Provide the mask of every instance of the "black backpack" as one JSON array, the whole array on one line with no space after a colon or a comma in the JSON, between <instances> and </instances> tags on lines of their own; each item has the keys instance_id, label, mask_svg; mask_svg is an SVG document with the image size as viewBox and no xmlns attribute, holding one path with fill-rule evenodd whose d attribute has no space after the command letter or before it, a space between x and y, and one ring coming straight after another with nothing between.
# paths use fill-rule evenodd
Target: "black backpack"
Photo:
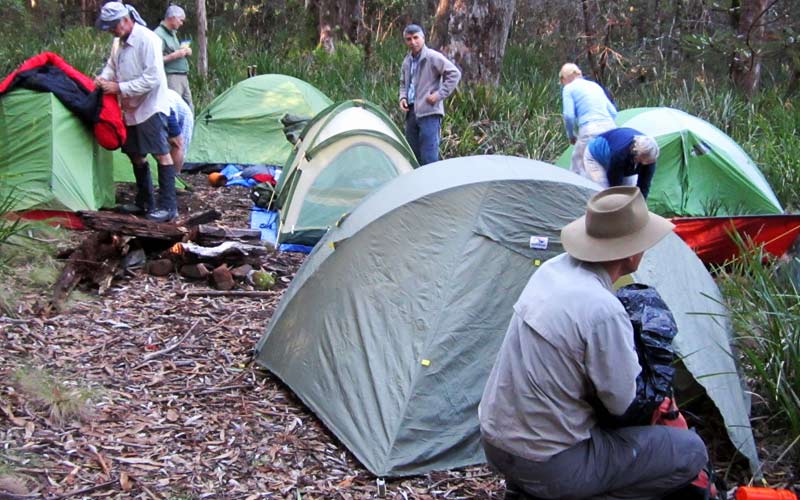
<instances>
[{"instance_id":1,"label":"black backpack","mask_svg":"<svg viewBox=\"0 0 800 500\"><path fill-rule=\"evenodd\" d=\"M251 188L250 195L252 201L257 207L265 209L270 209L275 195L275 190L273 185L267 181L256 185Z\"/></svg>"}]
</instances>

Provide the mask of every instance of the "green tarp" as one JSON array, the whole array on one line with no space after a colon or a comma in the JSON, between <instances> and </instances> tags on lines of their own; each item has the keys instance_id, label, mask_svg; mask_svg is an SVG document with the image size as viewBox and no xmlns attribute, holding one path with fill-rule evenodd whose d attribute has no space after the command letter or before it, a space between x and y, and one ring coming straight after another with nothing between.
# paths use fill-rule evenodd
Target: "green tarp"
<instances>
[{"instance_id":1,"label":"green tarp","mask_svg":"<svg viewBox=\"0 0 800 500\"><path fill-rule=\"evenodd\" d=\"M617 125L636 129L655 138L661 150L648 201L651 210L665 216L710 216L782 213L782 208L774 193L761 172L752 160L733 139L706 121L676 109L662 108L637 108L620 111L616 121ZM557 165L569 168L573 148L571 145L557 161Z\"/></svg>"},{"instance_id":2,"label":"green tarp","mask_svg":"<svg viewBox=\"0 0 800 500\"><path fill-rule=\"evenodd\" d=\"M96 210L114 205L115 199L112 168L112 154L98 145L91 131L51 93L17 89L0 97L0 199L4 199L11 191L16 202L13 209L17 211L34 209L49 210Z\"/></svg>"},{"instance_id":3,"label":"green tarp","mask_svg":"<svg viewBox=\"0 0 800 500\"><path fill-rule=\"evenodd\" d=\"M280 377L375 476L403 476L482 462L476 407L510 319L513 304L532 273L543 262L562 251L559 228L583 213L586 201L597 185L568 171L540 162L513 157L479 156L452 159L428 165L393 180L360 203L345 219L325 234L293 279L256 348L256 362ZM649 251L634 279L655 286L671 309L680 330L674 344L689 371L718 407L732 441L756 468L758 460L748 418L748 403L742 390L729 344L729 326L717 286L696 255L674 234ZM546 249L533 248L532 237L547 238Z\"/></svg>"},{"instance_id":4,"label":"green tarp","mask_svg":"<svg viewBox=\"0 0 800 500\"><path fill-rule=\"evenodd\" d=\"M284 136L281 118L287 113L311 118L331 104L331 100L312 85L296 78L284 75L270 74L249 78L238 83L221 94L204 110L197 114L193 137L186 159L186 163L203 164L265 164L283 166L292 150L292 145Z\"/></svg>"}]
</instances>

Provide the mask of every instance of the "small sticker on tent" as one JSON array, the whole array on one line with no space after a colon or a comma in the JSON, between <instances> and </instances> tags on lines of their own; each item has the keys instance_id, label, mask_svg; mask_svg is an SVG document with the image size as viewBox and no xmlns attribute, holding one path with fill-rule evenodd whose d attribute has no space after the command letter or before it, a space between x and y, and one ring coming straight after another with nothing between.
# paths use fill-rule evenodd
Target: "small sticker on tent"
<instances>
[{"instance_id":1,"label":"small sticker on tent","mask_svg":"<svg viewBox=\"0 0 800 500\"><path fill-rule=\"evenodd\" d=\"M549 241L549 237L545 236L531 236L529 245L531 249L546 250L548 247Z\"/></svg>"},{"instance_id":2,"label":"small sticker on tent","mask_svg":"<svg viewBox=\"0 0 800 500\"><path fill-rule=\"evenodd\" d=\"M430 366L431 362L430 360L426 359L422 359L421 362L422 365L428 367L426 366Z\"/></svg>"}]
</instances>

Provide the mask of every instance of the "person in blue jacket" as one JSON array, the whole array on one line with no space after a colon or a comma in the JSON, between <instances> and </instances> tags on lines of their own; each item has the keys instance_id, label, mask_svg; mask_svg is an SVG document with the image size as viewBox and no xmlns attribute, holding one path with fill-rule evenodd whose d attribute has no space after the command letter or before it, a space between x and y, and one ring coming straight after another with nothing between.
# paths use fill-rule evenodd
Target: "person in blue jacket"
<instances>
[{"instance_id":1,"label":"person in blue jacket","mask_svg":"<svg viewBox=\"0 0 800 500\"><path fill-rule=\"evenodd\" d=\"M656 167L656 162L660 152L658 145L655 139L631 128L621 127L604 132L590 141L584 153L584 165L586 176L605 188L622 185L634 185L638 186L644 197L647 198Z\"/></svg>"},{"instance_id":2,"label":"person in blue jacket","mask_svg":"<svg viewBox=\"0 0 800 500\"><path fill-rule=\"evenodd\" d=\"M617 110L604 88L597 83L584 78L582 73L578 66L572 63L563 64L559 74L560 81L563 86L562 91L562 111L566 132L570 143L575 146L571 160L571 170L580 175L585 175L583 160L584 152L589 141L598 135L616 127L615 119L617 115Z\"/></svg>"}]
</instances>

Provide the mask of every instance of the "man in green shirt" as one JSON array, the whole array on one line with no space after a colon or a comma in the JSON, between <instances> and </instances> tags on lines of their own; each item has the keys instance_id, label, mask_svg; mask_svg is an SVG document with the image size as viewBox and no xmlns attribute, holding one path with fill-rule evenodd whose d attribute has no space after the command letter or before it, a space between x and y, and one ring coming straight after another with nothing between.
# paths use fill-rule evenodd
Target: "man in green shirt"
<instances>
[{"instance_id":1,"label":"man in green shirt","mask_svg":"<svg viewBox=\"0 0 800 500\"><path fill-rule=\"evenodd\" d=\"M171 5L167 8L164 18L160 24L154 31L162 40L163 60L169 88L175 91L185 100L193 111L192 97L188 79L189 64L188 57L193 53L187 43L181 43L177 36L177 30L183 25L186 16L184 10L176 5Z\"/></svg>"}]
</instances>

